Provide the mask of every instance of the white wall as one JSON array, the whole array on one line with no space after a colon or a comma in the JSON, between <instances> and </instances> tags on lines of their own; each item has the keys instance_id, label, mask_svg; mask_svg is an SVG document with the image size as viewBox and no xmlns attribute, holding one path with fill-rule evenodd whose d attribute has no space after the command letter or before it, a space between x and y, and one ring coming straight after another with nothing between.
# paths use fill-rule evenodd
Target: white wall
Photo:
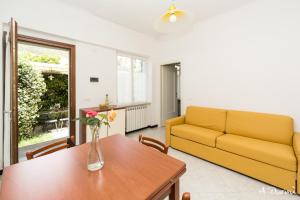
<instances>
[{"instance_id":1,"label":"white wall","mask_svg":"<svg viewBox=\"0 0 300 200\"><path fill-rule=\"evenodd\" d=\"M76 45L77 57L76 62L79 67L77 67L76 78L76 101L77 108L76 115L79 116L79 112L78 108L94 107L104 102L105 95L108 94L111 101L115 104L117 100L117 69L116 50L104 48L94 45L78 42ZM99 77L99 83L90 83L90 76ZM77 131L79 128L79 123L77 123ZM78 139L78 130L77 132L77 137Z\"/></svg>"},{"instance_id":2,"label":"white wall","mask_svg":"<svg viewBox=\"0 0 300 200\"><path fill-rule=\"evenodd\" d=\"M0 99L1 97L0 102L0 133L1 133L4 131L3 128L3 114L2 116L3 110L2 106L3 104L3 91L2 84L0 84ZM3 145L3 139L4 139L2 134L1 134L0 135L0 155L4 155L3 154L3 148L2 143ZM2 68L1 66L0 74L0 78L1 76L0 80L2 80L3 73ZM1 156L0 157L0 166L2 166L3 161L3 157ZM0 31L0 40L2 44L2 31ZM2 52L2 48L0 48L0 56L2 56L3 50ZM2 26L0 23L0 30L2 30ZM2 66L2 58L1 61L0 65Z\"/></svg>"},{"instance_id":3,"label":"white wall","mask_svg":"<svg viewBox=\"0 0 300 200\"><path fill-rule=\"evenodd\" d=\"M76 45L78 57L77 58L77 65L82 67L78 67L77 74L77 99L79 107L85 106L86 107L90 107L99 105L99 103L103 103L105 98L105 94L108 94L110 99L115 103L117 99L117 70L116 51L111 49L103 48L93 45L78 42ZM94 76L99 77L99 83L90 83L90 76Z\"/></svg>"},{"instance_id":4,"label":"white wall","mask_svg":"<svg viewBox=\"0 0 300 200\"><path fill-rule=\"evenodd\" d=\"M197 24L189 34L175 38L161 38L160 46L157 58L160 62L155 63L156 70L154 75L159 82L159 65L176 61L182 61L182 94L183 110L188 104L254 111L286 114L294 118L296 129L300 132L300 87L300 61L299 57L300 49L300 0L259 0L232 11L219 15ZM154 94L156 106L156 118L159 118L159 105L160 97L159 84L155 84L156 91Z\"/></svg>"}]
</instances>

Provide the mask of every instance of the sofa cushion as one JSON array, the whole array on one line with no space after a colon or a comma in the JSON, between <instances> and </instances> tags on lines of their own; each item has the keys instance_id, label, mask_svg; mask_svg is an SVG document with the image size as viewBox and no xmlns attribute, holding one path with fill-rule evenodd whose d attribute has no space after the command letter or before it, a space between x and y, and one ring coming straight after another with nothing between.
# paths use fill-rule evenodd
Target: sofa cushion
<instances>
[{"instance_id":1,"label":"sofa cushion","mask_svg":"<svg viewBox=\"0 0 300 200\"><path fill-rule=\"evenodd\" d=\"M186 124L182 125L173 126L171 130L171 134L181 138L189 140L202 144L213 147L217 146L216 145L216 138L219 136L224 134L224 133L217 131L212 130L204 128Z\"/></svg>"},{"instance_id":2,"label":"sofa cushion","mask_svg":"<svg viewBox=\"0 0 300 200\"><path fill-rule=\"evenodd\" d=\"M185 122L187 124L199 126L205 128L211 129L217 131L224 132L225 128L226 114L226 110L221 109L207 108L203 107L189 106L186 111L186 115Z\"/></svg>"},{"instance_id":3,"label":"sofa cushion","mask_svg":"<svg viewBox=\"0 0 300 200\"><path fill-rule=\"evenodd\" d=\"M274 142L283 144L292 145L293 129L293 119L289 117L285 116L269 114L249 112L239 111L227 111L226 129L226 133L228 133L242 136Z\"/></svg>"},{"instance_id":4,"label":"sofa cushion","mask_svg":"<svg viewBox=\"0 0 300 200\"><path fill-rule=\"evenodd\" d=\"M292 171L296 171L296 160L292 146L276 143L260 140L229 134L225 134L217 138L217 142L216 147L222 150L246 157L252 159L265 163L281 168L286 169Z\"/></svg>"}]
</instances>

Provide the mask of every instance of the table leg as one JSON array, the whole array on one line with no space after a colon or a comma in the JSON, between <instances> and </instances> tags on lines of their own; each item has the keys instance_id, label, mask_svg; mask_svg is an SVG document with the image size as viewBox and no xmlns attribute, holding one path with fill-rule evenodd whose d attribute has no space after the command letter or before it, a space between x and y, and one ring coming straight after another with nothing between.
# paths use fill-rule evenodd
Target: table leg
<instances>
[{"instance_id":1,"label":"table leg","mask_svg":"<svg viewBox=\"0 0 300 200\"><path fill-rule=\"evenodd\" d=\"M169 200L179 200L179 179L172 185L171 190L171 192L169 196Z\"/></svg>"}]
</instances>

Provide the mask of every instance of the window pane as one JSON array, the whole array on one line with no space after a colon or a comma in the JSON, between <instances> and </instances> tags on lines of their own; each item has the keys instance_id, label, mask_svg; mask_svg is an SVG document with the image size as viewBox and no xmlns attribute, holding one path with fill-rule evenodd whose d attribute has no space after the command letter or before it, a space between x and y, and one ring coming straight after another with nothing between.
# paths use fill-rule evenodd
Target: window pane
<instances>
[{"instance_id":1,"label":"window pane","mask_svg":"<svg viewBox=\"0 0 300 200\"><path fill-rule=\"evenodd\" d=\"M139 59L134 59L133 64L133 92L134 102L146 102L147 100L147 75L146 64L143 60Z\"/></svg>"},{"instance_id":2,"label":"window pane","mask_svg":"<svg viewBox=\"0 0 300 200\"><path fill-rule=\"evenodd\" d=\"M117 57L118 67L118 103L131 103L132 101L132 86L131 64L131 57L119 56Z\"/></svg>"}]
</instances>

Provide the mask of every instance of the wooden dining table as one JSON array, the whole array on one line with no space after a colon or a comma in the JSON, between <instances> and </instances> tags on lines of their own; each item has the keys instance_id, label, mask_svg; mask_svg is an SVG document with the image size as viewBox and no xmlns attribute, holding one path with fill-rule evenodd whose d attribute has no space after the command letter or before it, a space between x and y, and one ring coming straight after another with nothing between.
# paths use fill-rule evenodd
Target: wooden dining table
<instances>
[{"instance_id":1,"label":"wooden dining table","mask_svg":"<svg viewBox=\"0 0 300 200\"><path fill-rule=\"evenodd\" d=\"M92 200L96 199L103 200L133 200L156 199L163 199L168 196L172 200L179 200L179 183L180 177L186 172L186 164L183 162L149 147L141 144L134 140L120 135L114 135L101 139L101 143L104 159L104 167L100 170L92 172L87 170L87 159L89 143L63 150L41 157L20 163L4 168L0 197L1 200Z\"/></svg>"}]
</instances>

